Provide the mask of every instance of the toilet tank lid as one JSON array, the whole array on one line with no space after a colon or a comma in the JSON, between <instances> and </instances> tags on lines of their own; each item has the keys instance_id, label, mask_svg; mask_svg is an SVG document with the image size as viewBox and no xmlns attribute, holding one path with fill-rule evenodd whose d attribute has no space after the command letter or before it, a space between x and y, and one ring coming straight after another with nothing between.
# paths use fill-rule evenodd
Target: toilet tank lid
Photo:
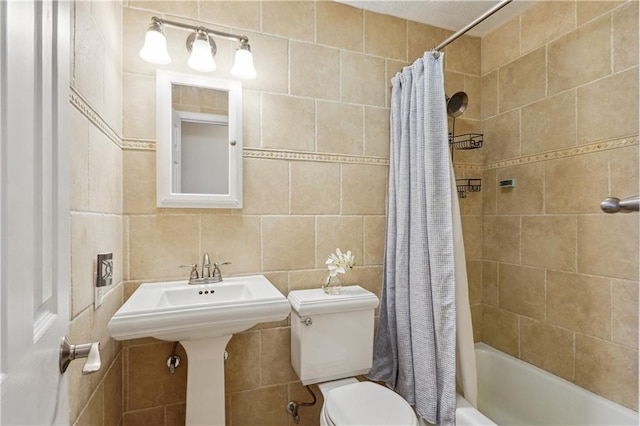
<instances>
[{"instance_id":1,"label":"toilet tank lid","mask_svg":"<svg viewBox=\"0 0 640 426\"><path fill-rule=\"evenodd\" d=\"M342 287L340 294L334 295L326 294L322 289L296 290L289 292L288 299L294 311L300 316L304 316L370 309L375 309L379 303L377 296L359 286L355 285Z\"/></svg>"}]
</instances>

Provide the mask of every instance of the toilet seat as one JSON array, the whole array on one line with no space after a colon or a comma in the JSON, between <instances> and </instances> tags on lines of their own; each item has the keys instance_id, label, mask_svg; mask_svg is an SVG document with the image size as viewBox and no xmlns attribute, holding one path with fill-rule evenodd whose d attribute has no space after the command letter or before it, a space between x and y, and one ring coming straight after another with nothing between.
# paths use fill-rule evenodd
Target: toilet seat
<instances>
[{"instance_id":1,"label":"toilet seat","mask_svg":"<svg viewBox=\"0 0 640 426\"><path fill-rule=\"evenodd\" d=\"M355 425L380 426L388 426L392 425L413 426L419 424L411 406L399 395L389 389L371 382L358 382L331 390L325 400L322 416L332 425L341 426Z\"/></svg>"}]
</instances>

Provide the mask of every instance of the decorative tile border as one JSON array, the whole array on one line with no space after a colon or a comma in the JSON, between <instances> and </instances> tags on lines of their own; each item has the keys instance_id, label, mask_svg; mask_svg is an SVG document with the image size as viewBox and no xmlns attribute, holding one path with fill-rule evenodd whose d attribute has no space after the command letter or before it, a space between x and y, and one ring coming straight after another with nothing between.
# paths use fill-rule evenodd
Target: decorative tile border
<instances>
[{"instance_id":1,"label":"decorative tile border","mask_svg":"<svg viewBox=\"0 0 640 426\"><path fill-rule=\"evenodd\" d=\"M115 144L119 147L123 149L123 144L120 137L80 93L72 86L70 86L69 99L70 103Z\"/></svg>"},{"instance_id":2,"label":"decorative tile border","mask_svg":"<svg viewBox=\"0 0 640 426\"><path fill-rule=\"evenodd\" d=\"M243 157L248 158L278 159L282 160L299 161L329 162L338 163L363 164L389 166L389 160L381 157L371 157L337 154L315 153L317 152L296 151L256 148L243 148Z\"/></svg>"},{"instance_id":3,"label":"decorative tile border","mask_svg":"<svg viewBox=\"0 0 640 426\"><path fill-rule=\"evenodd\" d=\"M326 162L356 164L364 164L385 166L389 166L389 160L381 157L371 157L336 154L330 154L300 151L295 151L245 147L243 150L243 158L249 158L270 159L294 161L303 161ZM128 150L136 150L155 151L155 141L143 139L122 139L122 148Z\"/></svg>"},{"instance_id":4,"label":"decorative tile border","mask_svg":"<svg viewBox=\"0 0 640 426\"><path fill-rule=\"evenodd\" d=\"M136 150L155 151L155 147L156 145L155 140L141 139L122 139L122 149L127 150Z\"/></svg>"},{"instance_id":5,"label":"decorative tile border","mask_svg":"<svg viewBox=\"0 0 640 426\"><path fill-rule=\"evenodd\" d=\"M537 154L525 157L517 158L488 164L482 167L486 170L501 168L550 160L563 158L585 154L595 152L610 150L618 148L622 148L628 146L638 145L639 141L638 135L608 140L586 145L568 148L560 150Z\"/></svg>"},{"instance_id":6,"label":"decorative tile border","mask_svg":"<svg viewBox=\"0 0 640 426\"><path fill-rule=\"evenodd\" d=\"M469 172L481 172L485 170L495 169L556 159L580 155L594 152L610 150L640 144L638 135L628 137L621 138L575 147L497 162L486 165L468 164L454 164L454 170ZM256 158L295 161L303 161L326 162L354 164L365 164L385 166L389 166L389 160L385 158L309 152L305 151L295 151L259 148L243 148L243 158ZM120 145L122 149L135 150L155 150L155 141L144 139L123 139Z\"/></svg>"},{"instance_id":7,"label":"decorative tile border","mask_svg":"<svg viewBox=\"0 0 640 426\"><path fill-rule=\"evenodd\" d=\"M483 166L474 164L454 164L453 169L459 171L480 172L483 170Z\"/></svg>"},{"instance_id":8,"label":"decorative tile border","mask_svg":"<svg viewBox=\"0 0 640 426\"><path fill-rule=\"evenodd\" d=\"M594 152L605 151L639 144L639 136L635 135L613 139L575 147L496 162L485 165L469 164L454 164L454 170L469 172L479 172L483 171L575 156ZM252 148L244 147L243 152L243 158L255 158L297 161L327 162L353 164L364 164L384 166L389 166L389 159L378 157L371 157L340 154L332 154L303 151L296 151L260 148ZM121 139L89 104L86 100L71 87L70 102L117 145L123 149L153 151L155 150L155 141L148 139Z\"/></svg>"}]
</instances>

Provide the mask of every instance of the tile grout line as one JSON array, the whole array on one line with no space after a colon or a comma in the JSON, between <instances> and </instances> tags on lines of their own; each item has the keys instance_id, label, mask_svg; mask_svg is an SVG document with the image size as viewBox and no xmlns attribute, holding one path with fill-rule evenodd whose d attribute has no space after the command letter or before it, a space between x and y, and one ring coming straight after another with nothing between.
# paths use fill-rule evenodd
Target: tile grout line
<instances>
[{"instance_id":1,"label":"tile grout line","mask_svg":"<svg viewBox=\"0 0 640 426\"><path fill-rule=\"evenodd\" d=\"M292 181L292 162L288 160L287 164L288 168L287 167L288 175L287 180L288 192L287 190L288 198L288 214L291 215L292 213Z\"/></svg>"},{"instance_id":2,"label":"tile grout line","mask_svg":"<svg viewBox=\"0 0 640 426\"><path fill-rule=\"evenodd\" d=\"M614 317L613 313L614 309L613 304L613 279L612 277L609 281L609 290L610 296L609 294L610 300L609 307L610 321L609 340L614 343L614 335L613 331L614 325Z\"/></svg>"}]
</instances>

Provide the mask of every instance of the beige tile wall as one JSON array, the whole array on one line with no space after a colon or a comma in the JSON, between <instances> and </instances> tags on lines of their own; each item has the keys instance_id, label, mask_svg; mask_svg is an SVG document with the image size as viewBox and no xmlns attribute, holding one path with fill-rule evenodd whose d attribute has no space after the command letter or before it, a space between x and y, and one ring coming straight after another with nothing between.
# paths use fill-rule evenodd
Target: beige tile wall
<instances>
[{"instance_id":1,"label":"beige tile wall","mask_svg":"<svg viewBox=\"0 0 640 426\"><path fill-rule=\"evenodd\" d=\"M599 211L599 202L608 195L622 197L638 195L638 2L542 1L482 39L481 114L484 134L481 244L482 274L482 341L628 407L638 410L638 215L607 215ZM516 178L514 189L497 189L499 179ZM474 238L472 232L466 233L465 240Z\"/></svg>"},{"instance_id":2,"label":"beige tile wall","mask_svg":"<svg viewBox=\"0 0 640 426\"><path fill-rule=\"evenodd\" d=\"M203 251L234 262L227 274L265 273L284 294L292 289L316 287L324 274L322 259L338 245L355 251L359 266L345 279L380 293L386 171L384 159L388 154L389 78L394 72L448 35L449 31L366 12L331 2L130 2L122 9L113 1L75 4L73 86L96 115L72 111L72 339L101 339L108 367L95 376L83 376L71 366L71 423L94 424L174 424L184 422L184 369L171 376L164 364L171 345L150 339L119 344L108 338L104 324L141 281L181 277L172 265L199 260ZM637 367L637 226L633 216L602 216L596 204L605 194L637 194L638 143L620 143L621 138L637 134L637 103L628 115L615 108L625 93L637 93L637 2L543 2L481 40L468 37L447 47L445 84L448 95L463 89L470 95L470 107L456 122L457 133L484 130L485 149L455 153L458 177L483 177L483 191L461 200L475 337L632 408L637 390L627 371ZM137 53L151 14L192 19L221 30L241 32L250 37L259 77L244 84L245 147L351 155L345 162L310 156L305 160L245 158L245 208L241 211L172 210L155 208L155 152L118 148L119 134L127 140L155 140L154 67L138 59ZM260 326L231 339L227 369L227 416L229 424L251 424L268 418L278 425L290 421L281 409L289 399L307 399L289 364L289 328L285 322ZM92 252L114 251L117 284L97 311L92 310L90 288ZM175 70L187 71L182 32L167 32ZM590 43L601 44L608 68L592 61ZM516 190L497 190L496 180L517 176ZM231 61L233 46L219 42L220 63ZM317 424L318 410L310 408L302 423ZM348 123L336 126L336 118L347 116ZM570 153L543 157L560 149ZM215 76L229 77L223 68ZM631 232L636 238L617 238ZM604 166L606 174L593 173Z\"/></svg>"},{"instance_id":3,"label":"beige tile wall","mask_svg":"<svg viewBox=\"0 0 640 426\"><path fill-rule=\"evenodd\" d=\"M70 340L75 343L101 341L102 370L90 375L81 375L82 362L72 363L69 368L70 394L69 424L81 425L117 425L121 423L123 408L123 369L121 344L111 339L105 325L122 303L123 275L123 239L122 192L123 184L122 153L120 136L122 132L122 6L117 2L82 2L74 2L72 9L72 91L74 100L70 106L71 258L71 309ZM100 307L93 310L93 292L96 255L105 252L113 252L114 271L113 283Z\"/></svg>"},{"instance_id":4,"label":"beige tile wall","mask_svg":"<svg viewBox=\"0 0 640 426\"><path fill-rule=\"evenodd\" d=\"M228 97L227 92L217 90L177 85L172 85L172 107L177 110L182 111L221 115L228 116Z\"/></svg>"},{"instance_id":5,"label":"beige tile wall","mask_svg":"<svg viewBox=\"0 0 640 426\"><path fill-rule=\"evenodd\" d=\"M448 35L449 31L372 13L333 2L201 2L197 3L129 2L124 8L123 79L125 83L123 127L125 140L155 141L154 76L156 68L137 57L151 15L186 19L226 31L245 34L250 38L258 78L243 82L245 147L276 150L275 158L258 158L244 153L244 208L240 210L157 209L155 205L155 151L126 149L123 154L125 230L125 299L141 282L187 277L176 265L199 262L205 250L215 259L234 262L222 272L227 275L264 273L285 295L289 290L318 287L325 273L324 259L338 247L354 252L358 266L342 280L346 284L358 283L380 295L385 219L385 202L389 137L389 80L394 73ZM228 346L229 358L226 365L227 423L233 425L293 423L284 408L289 399L308 400L290 364L290 331L287 320L279 323L262 325L234 336ZM177 424L184 420L186 357L175 375L170 374L165 364L172 345L150 339L124 343L125 425L148 424L151 417L159 424ZM448 48L446 67L448 91L467 90L473 98L461 127L480 128L480 39L470 38ZM187 71L183 44L186 33L167 33L173 63L165 68ZM219 59L215 77L227 78L232 53ZM318 424L318 407L302 410L302 424ZM476 308L481 307L481 285L474 285ZM469 266L479 270L481 258L479 249ZM481 211L480 204L468 206L478 218ZM298 151L301 157L293 160L287 151ZM480 163L479 155L468 157Z\"/></svg>"}]
</instances>

